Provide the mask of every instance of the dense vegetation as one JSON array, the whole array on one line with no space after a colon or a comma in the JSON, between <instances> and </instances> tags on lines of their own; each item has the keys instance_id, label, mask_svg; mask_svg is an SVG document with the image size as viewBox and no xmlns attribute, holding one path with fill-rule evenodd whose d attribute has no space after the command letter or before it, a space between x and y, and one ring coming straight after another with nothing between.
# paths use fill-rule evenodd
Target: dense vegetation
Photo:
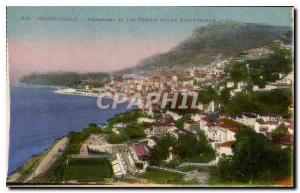
<instances>
[{"instance_id":1,"label":"dense vegetation","mask_svg":"<svg viewBox=\"0 0 300 193\"><path fill-rule=\"evenodd\" d=\"M142 117L148 117L148 115L141 110L134 110L132 111L123 113L114 117L108 121L108 128L106 129L106 133L107 135L106 140L110 143L115 144L119 143L123 143L131 139L138 139L146 136L145 131L144 133L145 128L149 126L149 124L138 123L137 120ZM125 127L119 129L120 134L116 134L112 132L112 128L116 126L116 124L121 124Z\"/></svg>"},{"instance_id":2,"label":"dense vegetation","mask_svg":"<svg viewBox=\"0 0 300 193\"><path fill-rule=\"evenodd\" d=\"M280 73L285 75L289 73L293 70L292 57L292 50L283 47L276 43L271 44L267 47L272 52L268 56L262 57L254 60L250 60L234 61L228 66L228 70L230 77L230 79L237 83L238 82L243 81L248 83L248 85L257 85L262 88L269 82L274 82L280 78L279 75Z\"/></svg>"},{"instance_id":3,"label":"dense vegetation","mask_svg":"<svg viewBox=\"0 0 300 193\"><path fill-rule=\"evenodd\" d=\"M155 146L150 151L150 164L153 165L158 165L168 158L169 154L169 148L177 143L175 138L170 136L166 136L157 142Z\"/></svg>"},{"instance_id":4,"label":"dense vegetation","mask_svg":"<svg viewBox=\"0 0 300 193\"><path fill-rule=\"evenodd\" d=\"M184 161L189 162L209 162L215 158L215 152L209 144L206 137L203 133L199 133L197 139L197 136L193 134L187 134L181 137L179 141L174 138L170 136L167 136L157 142L157 144L150 151L150 160L151 164L155 165L159 165L163 163L167 159L169 155L169 148L172 146L177 149L178 149L179 153L179 157L170 164L171 165L180 163Z\"/></svg>"},{"instance_id":5,"label":"dense vegetation","mask_svg":"<svg viewBox=\"0 0 300 193\"><path fill-rule=\"evenodd\" d=\"M110 132L111 133L107 134L107 138L106 138L108 142L114 144L123 143L131 139L131 140L138 139L144 137L146 137L146 134L145 134L143 125L139 124L130 124L123 128L122 128L119 134L117 134Z\"/></svg>"},{"instance_id":6,"label":"dense vegetation","mask_svg":"<svg viewBox=\"0 0 300 193\"><path fill-rule=\"evenodd\" d=\"M109 79L109 75L106 73L98 72L100 73L85 73L81 74L77 73L73 73L69 72L70 73L55 73L39 74L35 73L22 77L21 82L37 85L44 85L59 86L78 87L79 85L83 85L87 83L92 86L95 87L103 86L103 83L107 82Z\"/></svg>"},{"instance_id":7,"label":"dense vegetation","mask_svg":"<svg viewBox=\"0 0 300 193\"><path fill-rule=\"evenodd\" d=\"M33 182L42 183L60 183L64 181L71 180L79 180L100 181L104 178L108 178L112 177L112 173L110 164L107 159L89 160L91 159L83 160L75 160L70 157L72 154L76 154L80 152L80 148L83 142L93 133L101 133L104 131L96 123L92 123L87 128L80 132L70 132L68 136L69 138L69 142L65 152L63 154L51 167L44 176L38 178Z\"/></svg>"},{"instance_id":8,"label":"dense vegetation","mask_svg":"<svg viewBox=\"0 0 300 193\"><path fill-rule=\"evenodd\" d=\"M272 183L277 180L291 175L292 160L291 155L291 151L292 152L290 148L283 149L277 144L273 143L264 136L264 135L256 133L256 132L249 128L243 128L236 136L236 143L233 149L233 156L223 156L220 160L217 166L211 168L211 178L210 180L212 184L225 184L246 183L251 184L268 182Z\"/></svg>"},{"instance_id":9,"label":"dense vegetation","mask_svg":"<svg viewBox=\"0 0 300 193\"><path fill-rule=\"evenodd\" d=\"M292 91L289 89L280 89L282 90L277 90L266 92L252 92L244 93L246 92L241 92L237 94L233 97L222 107L221 112L233 116L237 116L243 113L247 112L251 112L261 114L277 114L287 118L290 114L288 108L292 103Z\"/></svg>"},{"instance_id":10,"label":"dense vegetation","mask_svg":"<svg viewBox=\"0 0 300 193\"><path fill-rule=\"evenodd\" d=\"M138 118L144 117L148 117L148 115L141 110L137 109L138 110L134 110L120 114L108 120L109 127L110 126L114 126L112 125L120 123L125 124L130 123L137 122Z\"/></svg>"},{"instance_id":11,"label":"dense vegetation","mask_svg":"<svg viewBox=\"0 0 300 193\"><path fill-rule=\"evenodd\" d=\"M275 134L289 134L288 127L287 128L284 124L280 124L275 130L274 129L272 133Z\"/></svg>"},{"instance_id":12,"label":"dense vegetation","mask_svg":"<svg viewBox=\"0 0 300 193\"><path fill-rule=\"evenodd\" d=\"M111 166L111 165L107 159L70 159L64 170L64 180L69 180L90 181L96 181L101 180L104 178L109 178L113 177L113 172Z\"/></svg>"},{"instance_id":13,"label":"dense vegetation","mask_svg":"<svg viewBox=\"0 0 300 193\"><path fill-rule=\"evenodd\" d=\"M35 183L59 183L66 182L70 180L76 180L84 182L86 181L93 182L98 182L102 183L107 178L113 178L113 172L110 164L108 160L104 158L102 159L92 159L78 160L70 158L65 154L57 160L52 167L48 170L46 174L34 180ZM68 164L67 162L68 159Z\"/></svg>"},{"instance_id":14,"label":"dense vegetation","mask_svg":"<svg viewBox=\"0 0 300 193\"><path fill-rule=\"evenodd\" d=\"M89 125L89 127L80 132L70 132L68 136L69 138L69 143L67 151L68 154L76 154L80 152L80 148L84 141L89 137L91 133L101 133L104 131L96 124L93 123Z\"/></svg>"}]
</instances>

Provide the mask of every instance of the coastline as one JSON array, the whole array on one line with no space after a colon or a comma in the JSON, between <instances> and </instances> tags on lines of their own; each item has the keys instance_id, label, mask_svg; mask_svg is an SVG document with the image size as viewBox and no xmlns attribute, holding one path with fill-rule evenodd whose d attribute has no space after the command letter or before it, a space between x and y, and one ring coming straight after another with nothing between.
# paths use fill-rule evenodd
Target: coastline
<instances>
[{"instance_id":1,"label":"coastline","mask_svg":"<svg viewBox=\"0 0 300 193\"><path fill-rule=\"evenodd\" d=\"M68 137L67 136L63 136L62 138L55 140L55 142L49 148L38 155L35 155L30 158L26 163L17 169L13 172L7 178L7 183L23 183L27 182L31 180L35 177L42 174L48 170L52 165L61 155L60 149L62 144L64 143L66 147L68 141ZM41 165L41 164L45 165L46 164L47 166L45 170Z\"/></svg>"},{"instance_id":2,"label":"coastline","mask_svg":"<svg viewBox=\"0 0 300 193\"><path fill-rule=\"evenodd\" d=\"M40 153L32 155L24 164L20 166L10 173L7 173L7 183L22 183L30 181L28 180L24 181L23 177L22 172L27 171L29 166L31 171L32 168L36 169L37 168L39 164L49 153L55 146L58 143L64 138L69 135L64 135L55 139L54 138L52 145L51 145ZM53 88L52 93L54 93L60 95L66 95L81 96L94 97L98 97L98 94L94 93L91 95L83 93L78 92L67 93L69 92L59 92L59 90L64 90L69 88L63 87L65 88L55 86L39 85L24 85L20 87L27 87L46 88L44 87ZM115 116L120 114L121 112L117 114L116 114L105 120L103 124L106 124L108 120L109 120ZM85 130L83 126L80 130L80 131ZM107 97L105 98L109 99L114 100L111 98ZM25 178L28 178L31 173L30 171L30 174Z\"/></svg>"},{"instance_id":3,"label":"coastline","mask_svg":"<svg viewBox=\"0 0 300 193\"><path fill-rule=\"evenodd\" d=\"M64 89L56 87L56 90L54 90L54 93L59 94L68 95L81 96L96 97L96 99L99 95L99 93L82 92L81 92L74 90L76 89L68 88L62 88Z\"/></svg>"}]
</instances>

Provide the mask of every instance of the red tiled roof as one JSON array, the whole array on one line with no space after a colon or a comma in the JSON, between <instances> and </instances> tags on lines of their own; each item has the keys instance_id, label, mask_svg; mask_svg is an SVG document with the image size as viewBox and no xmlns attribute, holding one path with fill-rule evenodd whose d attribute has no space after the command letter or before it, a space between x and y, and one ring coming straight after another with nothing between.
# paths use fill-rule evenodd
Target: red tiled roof
<instances>
[{"instance_id":1,"label":"red tiled roof","mask_svg":"<svg viewBox=\"0 0 300 193\"><path fill-rule=\"evenodd\" d=\"M134 150L138 157L148 156L149 154L149 152L145 146L141 144L134 144L133 149L134 147Z\"/></svg>"},{"instance_id":2,"label":"red tiled roof","mask_svg":"<svg viewBox=\"0 0 300 193\"><path fill-rule=\"evenodd\" d=\"M221 147L232 147L235 143L235 141L228 141L223 143L222 143L218 146Z\"/></svg>"}]
</instances>

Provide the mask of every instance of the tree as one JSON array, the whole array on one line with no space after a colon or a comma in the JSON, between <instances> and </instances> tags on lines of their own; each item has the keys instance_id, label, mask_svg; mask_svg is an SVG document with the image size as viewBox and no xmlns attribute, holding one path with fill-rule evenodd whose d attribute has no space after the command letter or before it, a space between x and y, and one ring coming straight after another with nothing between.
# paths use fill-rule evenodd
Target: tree
<instances>
[{"instance_id":1,"label":"tree","mask_svg":"<svg viewBox=\"0 0 300 193\"><path fill-rule=\"evenodd\" d=\"M273 132L275 134L289 134L288 127L287 128L284 124L280 124Z\"/></svg>"},{"instance_id":2,"label":"tree","mask_svg":"<svg viewBox=\"0 0 300 193\"><path fill-rule=\"evenodd\" d=\"M150 163L154 165L158 165L159 164L164 160L166 160L169 154L169 148L174 145L176 144L176 140L174 137L170 136L167 136L158 141L156 145L150 151Z\"/></svg>"},{"instance_id":3,"label":"tree","mask_svg":"<svg viewBox=\"0 0 300 193\"><path fill-rule=\"evenodd\" d=\"M227 103L230 99L231 95L230 94L230 89L226 88L224 88L220 93L220 99L223 103Z\"/></svg>"},{"instance_id":4,"label":"tree","mask_svg":"<svg viewBox=\"0 0 300 193\"><path fill-rule=\"evenodd\" d=\"M233 149L233 156L227 156L220 158L220 162L218 163L217 167L212 169L213 178L218 178L219 181L224 182L232 181L248 183L257 182L264 182L269 181L271 182L291 175L291 149L282 149L279 144L275 144L270 141L263 135L257 133L250 128L244 127L236 136L236 143Z\"/></svg>"},{"instance_id":5,"label":"tree","mask_svg":"<svg viewBox=\"0 0 300 193\"><path fill-rule=\"evenodd\" d=\"M291 104L292 100L292 93L290 89L280 89L282 90L277 90L266 92L252 92L244 93L246 92L241 92L232 97L231 100L222 107L222 112L228 114L232 116L236 116L241 115L245 112L251 112L260 114L271 113L278 114L284 117L288 117L289 115L288 108Z\"/></svg>"},{"instance_id":6,"label":"tree","mask_svg":"<svg viewBox=\"0 0 300 193\"><path fill-rule=\"evenodd\" d=\"M260 124L264 123L264 120L261 118L259 118L255 121Z\"/></svg>"},{"instance_id":7,"label":"tree","mask_svg":"<svg viewBox=\"0 0 300 193\"><path fill-rule=\"evenodd\" d=\"M214 88L213 88L210 86L209 85L206 89L199 91L198 96L198 100L196 101L206 104L216 99L217 99L217 93Z\"/></svg>"}]
</instances>

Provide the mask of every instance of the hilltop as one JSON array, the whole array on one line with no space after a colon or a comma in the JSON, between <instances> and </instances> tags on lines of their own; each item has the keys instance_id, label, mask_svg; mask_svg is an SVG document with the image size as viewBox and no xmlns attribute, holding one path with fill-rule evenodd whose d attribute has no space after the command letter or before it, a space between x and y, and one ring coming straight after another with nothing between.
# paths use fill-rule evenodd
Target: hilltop
<instances>
[{"instance_id":1,"label":"hilltop","mask_svg":"<svg viewBox=\"0 0 300 193\"><path fill-rule=\"evenodd\" d=\"M125 70L127 72L137 72L161 70L179 70L193 65L194 66L206 65L216 61L223 60L237 55L244 51L264 46L276 40L285 43L292 43L292 27L280 26L274 26L262 24L231 22L215 22L203 27L196 28L193 32L191 36L169 51L164 53L160 53L140 61L138 65L132 68Z\"/></svg>"}]
</instances>

